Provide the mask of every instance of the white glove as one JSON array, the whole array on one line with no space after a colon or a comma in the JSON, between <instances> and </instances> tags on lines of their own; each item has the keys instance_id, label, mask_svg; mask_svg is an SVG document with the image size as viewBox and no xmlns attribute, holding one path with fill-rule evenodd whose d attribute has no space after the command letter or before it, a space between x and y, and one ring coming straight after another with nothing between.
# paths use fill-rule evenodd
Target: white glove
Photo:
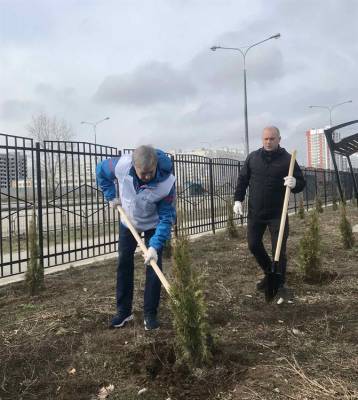
<instances>
[{"instance_id":1,"label":"white glove","mask_svg":"<svg viewBox=\"0 0 358 400\"><path fill-rule=\"evenodd\" d=\"M233 209L234 214L238 215L243 216L243 211L242 202L238 201L235 201Z\"/></svg>"},{"instance_id":2,"label":"white glove","mask_svg":"<svg viewBox=\"0 0 358 400\"><path fill-rule=\"evenodd\" d=\"M284 178L284 186L288 186L291 190L292 189L296 186L296 178L292 176L287 176L285 177Z\"/></svg>"},{"instance_id":3,"label":"white glove","mask_svg":"<svg viewBox=\"0 0 358 400\"><path fill-rule=\"evenodd\" d=\"M119 198L115 198L109 201L109 207L111 208L115 208L119 205L121 205L121 200Z\"/></svg>"},{"instance_id":4,"label":"white glove","mask_svg":"<svg viewBox=\"0 0 358 400\"><path fill-rule=\"evenodd\" d=\"M145 260L144 263L145 265L149 265L151 260L154 260L156 263L158 260L158 255L156 249L152 247L149 247L147 253L145 257L144 255Z\"/></svg>"}]
</instances>

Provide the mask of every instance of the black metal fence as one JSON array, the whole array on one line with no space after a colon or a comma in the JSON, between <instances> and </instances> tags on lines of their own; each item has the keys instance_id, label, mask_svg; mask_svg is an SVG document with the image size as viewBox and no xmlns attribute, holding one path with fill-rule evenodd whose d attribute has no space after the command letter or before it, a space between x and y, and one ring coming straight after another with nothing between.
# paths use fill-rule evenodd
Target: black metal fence
<instances>
[{"instance_id":1,"label":"black metal fence","mask_svg":"<svg viewBox=\"0 0 358 400\"><path fill-rule=\"evenodd\" d=\"M34 208L37 214L37 226L40 251L40 261L47 268L117 251L118 221L118 214L104 202L102 193L96 185L95 168L98 162L106 158L120 156L121 152L117 148L80 142L67 142L49 141L39 144L28 138L0 134L0 278L24 273L30 256L29 230ZM178 222L175 228L177 232L184 229L189 236L226 227L228 215L228 209L231 205L238 175L243 162L224 158L212 159L195 155L176 154L171 156L174 163L174 172L176 176ZM297 211L299 200L302 198L307 208L311 207L318 194L326 206L338 195L334 171L320 170L303 168L307 183L304 193L292 197L290 204L290 211ZM349 173L341 172L340 175L346 199L353 199L353 182Z\"/></svg>"}]
</instances>

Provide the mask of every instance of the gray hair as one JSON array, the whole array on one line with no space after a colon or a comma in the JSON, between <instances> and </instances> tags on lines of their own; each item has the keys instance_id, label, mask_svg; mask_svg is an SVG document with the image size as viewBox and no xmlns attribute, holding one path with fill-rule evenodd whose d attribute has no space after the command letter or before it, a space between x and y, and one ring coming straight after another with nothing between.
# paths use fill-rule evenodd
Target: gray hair
<instances>
[{"instance_id":1,"label":"gray hair","mask_svg":"<svg viewBox=\"0 0 358 400\"><path fill-rule=\"evenodd\" d=\"M275 133L279 138L281 137L280 134L280 130L275 126L268 126L263 129L265 130L270 130L274 132L275 132Z\"/></svg>"},{"instance_id":2,"label":"gray hair","mask_svg":"<svg viewBox=\"0 0 358 400\"><path fill-rule=\"evenodd\" d=\"M134 166L138 167L144 170L149 170L153 168L157 165L157 156L156 151L152 146L148 145L142 145L135 149L132 156L132 159Z\"/></svg>"}]
</instances>

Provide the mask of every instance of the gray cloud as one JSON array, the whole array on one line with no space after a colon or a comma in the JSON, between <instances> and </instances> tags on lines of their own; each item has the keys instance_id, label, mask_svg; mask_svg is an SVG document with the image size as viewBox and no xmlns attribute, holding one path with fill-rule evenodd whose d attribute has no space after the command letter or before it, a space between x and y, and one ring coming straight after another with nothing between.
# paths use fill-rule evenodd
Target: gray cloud
<instances>
[{"instance_id":1,"label":"gray cloud","mask_svg":"<svg viewBox=\"0 0 358 400\"><path fill-rule=\"evenodd\" d=\"M106 77L99 87L94 98L100 103L115 103L124 105L139 106L145 106L154 105L160 103L180 103L195 95L196 91L194 86L187 75L180 71L172 68L168 63L154 62L150 62L139 67L132 73Z\"/></svg>"},{"instance_id":2,"label":"gray cloud","mask_svg":"<svg viewBox=\"0 0 358 400\"><path fill-rule=\"evenodd\" d=\"M2 119L9 120L20 120L25 119L30 117L32 113L39 111L40 107L38 103L31 101L27 101L14 99L10 99L5 101L1 104L0 115Z\"/></svg>"}]
</instances>

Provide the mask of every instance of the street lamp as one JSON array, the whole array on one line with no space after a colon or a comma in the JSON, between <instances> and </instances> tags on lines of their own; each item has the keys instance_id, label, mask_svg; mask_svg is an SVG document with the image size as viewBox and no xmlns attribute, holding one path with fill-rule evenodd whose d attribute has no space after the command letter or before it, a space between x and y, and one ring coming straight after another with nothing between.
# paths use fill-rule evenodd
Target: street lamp
<instances>
[{"instance_id":1,"label":"street lamp","mask_svg":"<svg viewBox=\"0 0 358 400\"><path fill-rule=\"evenodd\" d=\"M251 48L272 39L277 39L282 35L279 33L271 36L265 39L246 47L236 48L229 47L215 46L211 47L212 52L218 49L239 51L243 57L244 87L244 106L245 126L245 143L246 157L249 153L249 148L248 127L247 104L247 99L246 76L246 55Z\"/></svg>"},{"instance_id":2,"label":"street lamp","mask_svg":"<svg viewBox=\"0 0 358 400\"><path fill-rule=\"evenodd\" d=\"M329 106L317 105L311 105L307 107L312 108L321 108L326 109L329 111L330 117L330 128L332 125L332 110L339 106L344 105L342 104L352 103L352 100L347 100L349 101L346 101Z\"/></svg>"},{"instance_id":3,"label":"street lamp","mask_svg":"<svg viewBox=\"0 0 358 400\"><path fill-rule=\"evenodd\" d=\"M95 146L97 142L96 141L96 129L97 125L104 121L111 119L109 118L111 117L107 117L105 118L100 120L96 122L81 121L81 124L87 124L92 126L93 128L94 134L95 144Z\"/></svg>"}]
</instances>

